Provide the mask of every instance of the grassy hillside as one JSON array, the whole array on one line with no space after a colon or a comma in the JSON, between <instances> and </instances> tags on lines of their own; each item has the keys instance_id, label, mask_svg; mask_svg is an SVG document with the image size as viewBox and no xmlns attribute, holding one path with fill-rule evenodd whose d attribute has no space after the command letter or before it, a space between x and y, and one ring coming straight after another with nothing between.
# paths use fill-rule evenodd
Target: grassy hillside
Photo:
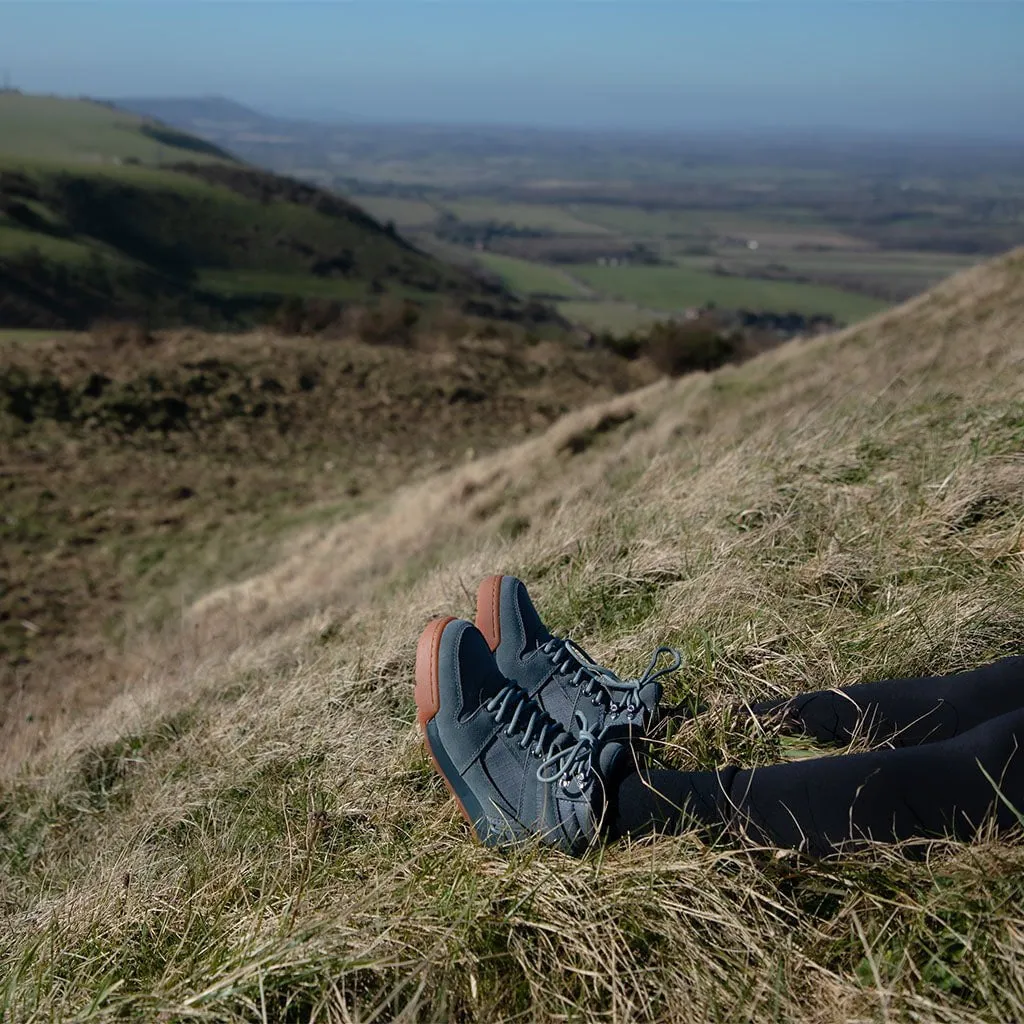
<instances>
[{"instance_id":1,"label":"grassy hillside","mask_svg":"<svg viewBox=\"0 0 1024 1024\"><path fill-rule=\"evenodd\" d=\"M0 327L85 328L98 318L140 319L152 324L246 325L271 320L287 302L376 302L384 293L425 306L444 304L474 313L524 320L523 304L503 290L420 252L354 205L329 193L236 163L210 144L181 132L96 103L2 94L0 108Z\"/></svg>"},{"instance_id":2,"label":"grassy hillside","mask_svg":"<svg viewBox=\"0 0 1024 1024\"><path fill-rule=\"evenodd\" d=\"M734 702L854 681L960 668L1019 650L1024 639L1024 252L957 277L922 299L834 336L788 345L741 367L661 383L570 415L539 437L408 485L372 508L301 534L276 566L181 609L176 629L138 644L107 686L112 699L105 713L57 730L46 749L18 766L12 752L0 792L0 1006L14 1020L536 1020L830 1022L912 1020L963 1024L1024 1019L1024 845L992 840L966 847L935 842L916 860L884 847L812 864L789 852L706 847L695 833L606 848L577 861L537 848L504 855L476 846L429 763L413 726L412 668L417 632L436 613L470 614L475 583L487 572L512 571L527 579L547 620L625 673L642 668L645 651L661 640L680 646L687 661L668 698L699 694L709 712L665 740L661 756L679 766L770 763L797 753L730 714Z\"/></svg>"},{"instance_id":3,"label":"grassy hillside","mask_svg":"<svg viewBox=\"0 0 1024 1024\"><path fill-rule=\"evenodd\" d=\"M727 308L790 311L811 315L825 311L845 322L860 320L885 307L885 303L864 296L811 284L769 280L753 280L736 276L723 276L683 266L581 266L571 267L573 274L603 294L668 313L689 307L712 303Z\"/></svg>"},{"instance_id":4,"label":"grassy hillside","mask_svg":"<svg viewBox=\"0 0 1024 1024\"><path fill-rule=\"evenodd\" d=\"M233 157L213 144L149 118L97 102L0 91L0 158L8 157L52 160L75 163L110 164L132 160L155 165L190 159L199 160L234 161Z\"/></svg>"}]
</instances>

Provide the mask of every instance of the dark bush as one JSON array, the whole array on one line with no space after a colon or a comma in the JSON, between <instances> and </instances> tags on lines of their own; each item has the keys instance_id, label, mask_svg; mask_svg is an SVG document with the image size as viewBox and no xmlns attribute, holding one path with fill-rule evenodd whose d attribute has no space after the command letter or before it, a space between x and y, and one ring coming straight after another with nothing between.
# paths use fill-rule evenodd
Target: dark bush
<instances>
[{"instance_id":1,"label":"dark bush","mask_svg":"<svg viewBox=\"0 0 1024 1024\"><path fill-rule=\"evenodd\" d=\"M652 326L643 345L643 351L660 371L671 376L677 376L696 371L709 371L742 357L742 337L724 332L715 324L698 320L690 322L661 322Z\"/></svg>"},{"instance_id":2,"label":"dark bush","mask_svg":"<svg viewBox=\"0 0 1024 1024\"><path fill-rule=\"evenodd\" d=\"M155 343L155 338L145 324L137 321L119 320L104 318L93 322L90 328L90 334L96 339L116 349L127 346L134 347L147 347Z\"/></svg>"},{"instance_id":3,"label":"dark bush","mask_svg":"<svg viewBox=\"0 0 1024 1024\"><path fill-rule=\"evenodd\" d=\"M607 349L628 360L633 360L639 357L643 350L646 343L644 336L634 333L622 336L618 336L606 331L595 336L592 343L596 347Z\"/></svg>"},{"instance_id":4,"label":"dark bush","mask_svg":"<svg viewBox=\"0 0 1024 1024\"><path fill-rule=\"evenodd\" d=\"M361 310L355 319L355 329L360 338L367 344L408 346L413 342L415 331L422 317L422 311L417 304L408 299L402 300L390 299L382 301L373 307Z\"/></svg>"},{"instance_id":5,"label":"dark bush","mask_svg":"<svg viewBox=\"0 0 1024 1024\"><path fill-rule=\"evenodd\" d=\"M159 123L147 123L140 126L139 133L158 143L179 150L185 150L215 157L219 159L236 163L236 159L224 150L209 142Z\"/></svg>"},{"instance_id":6,"label":"dark bush","mask_svg":"<svg viewBox=\"0 0 1024 1024\"><path fill-rule=\"evenodd\" d=\"M317 298L307 299L292 296L285 300L278 309L273 318L272 325L284 335L308 335L319 334L339 326L344 319L345 309L341 301Z\"/></svg>"}]
</instances>

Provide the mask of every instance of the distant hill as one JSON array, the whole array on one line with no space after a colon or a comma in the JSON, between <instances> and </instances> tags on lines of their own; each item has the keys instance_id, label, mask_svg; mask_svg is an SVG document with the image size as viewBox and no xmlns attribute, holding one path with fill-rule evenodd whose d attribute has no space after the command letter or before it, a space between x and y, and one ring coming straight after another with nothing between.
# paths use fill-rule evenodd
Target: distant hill
<instances>
[{"instance_id":1,"label":"distant hill","mask_svg":"<svg viewBox=\"0 0 1024 1024\"><path fill-rule=\"evenodd\" d=\"M354 205L330 193L240 163L219 146L152 119L95 102L6 94L0 96L0 327L84 328L99 318L141 318L153 326L188 324L221 326L263 323L287 308L293 318L307 305L333 305L376 302L387 296L424 307L444 302L466 313L511 320L556 318L538 309L532 310L505 290L421 252Z\"/></svg>"},{"instance_id":2,"label":"distant hill","mask_svg":"<svg viewBox=\"0 0 1024 1024\"><path fill-rule=\"evenodd\" d=\"M118 107L147 118L154 118L251 159L257 158L277 170L283 169L276 159L267 160L267 154L287 150L279 154L287 165L290 161L290 154L307 146L323 146L325 125L312 121L282 118L260 112L223 97L171 98L157 97L118 99L111 102Z\"/></svg>"},{"instance_id":3,"label":"distant hill","mask_svg":"<svg viewBox=\"0 0 1024 1024\"><path fill-rule=\"evenodd\" d=\"M235 101L218 96L183 98L163 97L119 98L108 101L115 107L147 117L151 117L173 124L183 121L202 121L212 124L230 124L253 125L270 122L275 119Z\"/></svg>"}]
</instances>

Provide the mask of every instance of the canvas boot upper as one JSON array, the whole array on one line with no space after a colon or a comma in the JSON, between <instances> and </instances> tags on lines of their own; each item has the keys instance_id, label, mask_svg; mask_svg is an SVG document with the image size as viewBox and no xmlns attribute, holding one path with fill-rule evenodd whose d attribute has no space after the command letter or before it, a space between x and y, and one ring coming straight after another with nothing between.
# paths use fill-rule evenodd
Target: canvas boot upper
<instances>
[{"instance_id":1,"label":"canvas boot upper","mask_svg":"<svg viewBox=\"0 0 1024 1024\"><path fill-rule=\"evenodd\" d=\"M483 636L470 622L442 618L429 625L421 637L417 653L416 694L419 721L434 762L481 841L489 845L503 845L537 837L543 842L579 854L597 836L606 805L605 771L613 771L620 752L603 753L603 743L581 716L576 719L576 730L570 734L519 686L503 676Z\"/></svg>"},{"instance_id":2,"label":"canvas boot upper","mask_svg":"<svg viewBox=\"0 0 1024 1024\"><path fill-rule=\"evenodd\" d=\"M503 675L519 684L564 728L574 731L576 721L583 719L589 732L609 738L644 735L655 722L663 689L658 679L680 667L680 654L669 647L658 648L646 670L638 679L622 679L609 669L596 663L575 642L553 635L542 622L522 581L512 576L491 576L479 585L476 624L485 638ZM666 653L670 659L669 666L658 669L658 661Z\"/></svg>"}]
</instances>

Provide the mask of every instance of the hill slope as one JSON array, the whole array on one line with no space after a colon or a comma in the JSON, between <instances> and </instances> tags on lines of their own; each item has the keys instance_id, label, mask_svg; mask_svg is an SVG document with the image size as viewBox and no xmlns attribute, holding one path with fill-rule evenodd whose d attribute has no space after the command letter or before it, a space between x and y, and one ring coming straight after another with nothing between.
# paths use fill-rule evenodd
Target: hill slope
<instances>
[{"instance_id":1,"label":"hill slope","mask_svg":"<svg viewBox=\"0 0 1024 1024\"><path fill-rule=\"evenodd\" d=\"M142 319L152 324L244 325L271 320L284 306L379 301L382 294L427 307L445 303L459 310L509 319L555 321L549 313L529 309L502 289L418 251L354 205L324 191L239 164L213 145L174 129L95 103L3 94L0 101L0 327L84 328L98 318Z\"/></svg>"},{"instance_id":2,"label":"hill slope","mask_svg":"<svg viewBox=\"0 0 1024 1024\"><path fill-rule=\"evenodd\" d=\"M411 475L420 476L464 458L468 448L484 452L543 428L570 408L635 387L657 375L650 364L554 343L524 345L521 333L455 340L388 322L376 329L368 318L361 334L382 334L391 343L371 345L351 337L283 337L270 332L226 335L174 330L145 336L118 330L92 336L0 342L0 728L0 745L20 718L30 715L38 728L104 699L123 638L166 617L214 583L267 563L286 528L355 513ZM67 666L75 665L75 686L68 686Z\"/></svg>"},{"instance_id":3,"label":"hill slope","mask_svg":"<svg viewBox=\"0 0 1024 1024\"><path fill-rule=\"evenodd\" d=\"M959 1024L1024 1018L1024 848L990 841L968 849L936 844L925 861L879 849L823 863L703 846L695 833L609 849L578 862L545 850L501 856L474 845L427 760L414 730L410 670L421 624L438 612L467 614L478 577L499 570L524 575L548 621L624 672L639 668L652 642L678 644L687 664L669 699L698 693L710 712L667 740L662 756L682 766L771 762L793 754L729 714L734 701L900 674L950 670L1019 650L1024 639L1024 253L1018 252L852 330L780 349L743 366L660 384L571 415L540 437L412 485L357 517L311 531L279 565L184 610L181 632L141 650L126 693L106 714L55 737L48 754L6 777L1 797L2 914L0 1002L14 1018L539 1020L758 1021L939 1020Z\"/></svg>"},{"instance_id":4,"label":"hill slope","mask_svg":"<svg viewBox=\"0 0 1024 1024\"><path fill-rule=\"evenodd\" d=\"M215 145L155 120L150 116L129 112L101 102L24 94L16 92L0 92L0 158L57 160L70 163L113 164L127 160L158 164L194 159L234 162L235 158Z\"/></svg>"}]
</instances>

